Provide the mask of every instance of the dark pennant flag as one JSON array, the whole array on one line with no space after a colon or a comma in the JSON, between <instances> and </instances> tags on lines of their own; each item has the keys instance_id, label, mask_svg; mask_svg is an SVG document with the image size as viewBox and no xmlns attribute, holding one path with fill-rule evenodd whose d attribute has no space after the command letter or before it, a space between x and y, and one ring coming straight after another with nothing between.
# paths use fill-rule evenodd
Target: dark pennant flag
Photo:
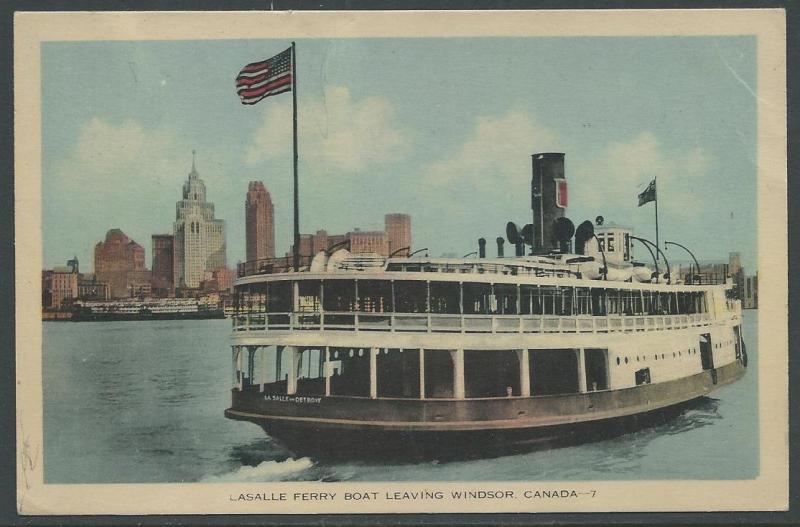
<instances>
[{"instance_id":1,"label":"dark pennant flag","mask_svg":"<svg viewBox=\"0 0 800 527\"><path fill-rule=\"evenodd\" d=\"M240 71L236 79L237 92L240 97L242 104L251 105L256 103L267 97L290 91L292 87L292 49L289 48L277 55L264 61L248 64Z\"/></svg>"},{"instance_id":2,"label":"dark pennant flag","mask_svg":"<svg viewBox=\"0 0 800 527\"><path fill-rule=\"evenodd\" d=\"M656 181L655 179L650 182L648 186L643 192L638 195L638 206L641 206L656 199Z\"/></svg>"}]
</instances>

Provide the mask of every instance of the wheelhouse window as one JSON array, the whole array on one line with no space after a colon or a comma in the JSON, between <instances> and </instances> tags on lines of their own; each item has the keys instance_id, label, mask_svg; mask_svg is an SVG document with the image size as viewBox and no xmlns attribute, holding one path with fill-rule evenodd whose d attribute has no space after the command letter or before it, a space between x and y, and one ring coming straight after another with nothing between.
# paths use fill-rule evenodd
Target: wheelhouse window
<instances>
[{"instance_id":1,"label":"wheelhouse window","mask_svg":"<svg viewBox=\"0 0 800 527\"><path fill-rule=\"evenodd\" d=\"M358 280L357 286L358 296L357 310L364 312L390 312L392 308L392 299L391 282L387 280Z\"/></svg>"},{"instance_id":2,"label":"wheelhouse window","mask_svg":"<svg viewBox=\"0 0 800 527\"><path fill-rule=\"evenodd\" d=\"M430 282L430 312L438 314L460 314L460 284L457 282Z\"/></svg>"},{"instance_id":3,"label":"wheelhouse window","mask_svg":"<svg viewBox=\"0 0 800 527\"><path fill-rule=\"evenodd\" d=\"M323 306L324 311L341 312L352 312L356 310L356 301L355 280L326 280L324 284Z\"/></svg>"},{"instance_id":4,"label":"wheelhouse window","mask_svg":"<svg viewBox=\"0 0 800 527\"><path fill-rule=\"evenodd\" d=\"M400 280L394 282L395 311L402 313L426 313L428 310L428 290L427 282L423 281L404 281Z\"/></svg>"}]
</instances>

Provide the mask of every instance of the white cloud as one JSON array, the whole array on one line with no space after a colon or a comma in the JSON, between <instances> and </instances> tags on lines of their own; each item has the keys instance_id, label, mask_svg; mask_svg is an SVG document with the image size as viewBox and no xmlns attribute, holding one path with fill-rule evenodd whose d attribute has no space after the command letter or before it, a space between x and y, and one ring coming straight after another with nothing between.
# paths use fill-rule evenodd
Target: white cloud
<instances>
[{"instance_id":1,"label":"white cloud","mask_svg":"<svg viewBox=\"0 0 800 527\"><path fill-rule=\"evenodd\" d=\"M634 214L638 204L637 196L653 178L657 178L659 205L665 212L680 216L695 216L702 208L702 179L712 171L716 163L703 149L696 147L689 150L666 149L655 135L647 130L626 141L609 143L595 158L575 166L568 178L582 209L589 210L617 209L629 215ZM629 221L619 217L622 222Z\"/></svg>"},{"instance_id":2,"label":"white cloud","mask_svg":"<svg viewBox=\"0 0 800 527\"><path fill-rule=\"evenodd\" d=\"M463 144L448 156L436 161L422 171L427 185L442 187L450 187L456 185L466 185L473 189L492 194L502 193L509 187L528 181L530 172L530 155L536 151L549 151L555 149L559 142L557 135L552 131L538 124L532 115L523 109L512 110L500 117L481 117L477 119L471 132Z\"/></svg>"},{"instance_id":3,"label":"white cloud","mask_svg":"<svg viewBox=\"0 0 800 527\"><path fill-rule=\"evenodd\" d=\"M304 163L317 170L362 171L370 167L390 164L408 155L410 143L408 131L399 129L395 123L393 106L387 99L380 97L369 97L354 101L347 87L332 87L326 89L322 100L309 98L303 99L298 103L299 117L300 154ZM247 154L247 162L252 164L287 156L291 151L291 104L269 104L264 113L264 122L257 132Z\"/></svg>"},{"instance_id":4,"label":"white cloud","mask_svg":"<svg viewBox=\"0 0 800 527\"><path fill-rule=\"evenodd\" d=\"M180 144L171 132L163 129L148 128L131 119L116 123L94 117L84 124L69 155L53 164L53 174L46 175L43 201L47 244L60 259L64 255L81 254L87 270L91 269L91 250L95 243L101 240L108 229L118 227L146 248L149 261L150 253L150 234L160 232L169 232L174 215L174 204L180 196L180 186L191 165L191 149Z\"/></svg>"}]
</instances>

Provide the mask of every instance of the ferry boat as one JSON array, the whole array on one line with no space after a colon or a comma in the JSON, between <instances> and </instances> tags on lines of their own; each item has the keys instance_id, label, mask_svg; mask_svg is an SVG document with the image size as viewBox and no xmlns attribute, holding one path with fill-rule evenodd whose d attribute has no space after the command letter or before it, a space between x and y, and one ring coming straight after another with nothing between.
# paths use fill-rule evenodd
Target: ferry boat
<instances>
[{"instance_id":1,"label":"ferry boat","mask_svg":"<svg viewBox=\"0 0 800 527\"><path fill-rule=\"evenodd\" d=\"M104 301L75 301L70 321L119 321L154 320L214 319L225 318L224 310L216 305L209 305L192 298L162 298L140 300L136 299Z\"/></svg>"},{"instance_id":2,"label":"ferry boat","mask_svg":"<svg viewBox=\"0 0 800 527\"><path fill-rule=\"evenodd\" d=\"M533 154L532 223L521 229L511 222L505 231L515 256L504 257L504 238L498 238L498 257L486 258L484 239L475 257L445 258L351 254L345 249L304 258L296 270L288 258L240 263L235 288L232 346L232 403L225 416L256 423L294 452L319 456L404 455L441 458L449 454L481 455L511 447L596 439L624 432L664 418L744 375L748 362L742 334L741 303L734 296L730 279L715 284L691 274L683 278L670 276L669 266L660 266L657 246L652 263L633 260L633 242L640 241L628 227L585 221L576 230L565 216L567 190L562 153Z\"/></svg>"}]
</instances>

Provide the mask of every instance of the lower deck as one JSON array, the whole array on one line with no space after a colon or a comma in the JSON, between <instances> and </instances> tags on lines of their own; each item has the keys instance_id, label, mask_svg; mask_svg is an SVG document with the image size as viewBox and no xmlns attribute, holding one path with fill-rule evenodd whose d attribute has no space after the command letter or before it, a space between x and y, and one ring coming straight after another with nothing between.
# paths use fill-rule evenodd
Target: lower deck
<instances>
[{"instance_id":1,"label":"lower deck","mask_svg":"<svg viewBox=\"0 0 800 527\"><path fill-rule=\"evenodd\" d=\"M625 389L543 396L462 399L418 399L384 398L373 400L364 397L287 395L259 391L256 387L232 390L232 407L225 412L229 418L256 422L269 430L304 430L311 432L346 430L397 432L443 432L541 428L612 419L644 413L681 404L703 396L717 388L740 378L746 371L744 360L738 360L724 366L708 370L683 378L656 384L645 384Z\"/></svg>"}]
</instances>

